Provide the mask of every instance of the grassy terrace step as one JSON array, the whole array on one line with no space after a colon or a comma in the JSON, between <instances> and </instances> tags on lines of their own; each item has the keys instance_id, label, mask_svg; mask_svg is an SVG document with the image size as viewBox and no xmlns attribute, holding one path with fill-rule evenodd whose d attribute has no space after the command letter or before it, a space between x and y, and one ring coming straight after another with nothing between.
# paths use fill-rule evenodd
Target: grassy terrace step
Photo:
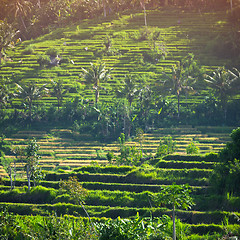
<instances>
[{"instance_id":1,"label":"grassy terrace step","mask_svg":"<svg viewBox=\"0 0 240 240\"><path fill-rule=\"evenodd\" d=\"M189 169L193 168L204 169L213 169L215 163L211 162L206 163L204 162L195 162L177 161L174 160L170 161L160 160L157 165L160 168L169 168L180 169L184 168Z\"/></svg>"},{"instance_id":2,"label":"grassy terrace step","mask_svg":"<svg viewBox=\"0 0 240 240\"><path fill-rule=\"evenodd\" d=\"M154 198L158 191L156 193L150 190L145 191L137 192L126 190L110 190L106 189L102 190L88 190L88 195L86 199L86 205L118 207L124 207L145 208L150 206L149 200L152 201L152 206L155 207ZM59 184L57 183L52 183L51 188L39 188L45 191L39 193L38 198L36 198L36 191L29 192L31 193L26 192L26 188L16 186L14 191L10 191L10 186L0 186L0 202L25 203L33 203L38 204L63 202L68 204L68 199L61 197L62 192L57 189L58 185L53 189L54 184ZM225 196L210 194L204 189L194 187L191 194L196 204L191 210L198 211L220 210L229 211L236 211L240 209L240 197L231 197L230 199ZM46 185L48 182L42 182ZM16 183L19 185L19 182ZM163 186L159 186L159 188ZM55 193L56 195L52 194Z\"/></svg>"},{"instance_id":3,"label":"grassy terrace step","mask_svg":"<svg viewBox=\"0 0 240 240\"><path fill-rule=\"evenodd\" d=\"M1 203L0 206L7 206L9 211L22 215L34 215L38 214L42 215L46 215L50 212L55 212L59 215L70 214L70 215L85 216L84 210L80 206L69 204L39 204L32 204L10 203ZM116 218L119 216L122 218L132 217L136 216L137 212L141 216L150 216L152 212L155 217L165 214L171 215L173 213L171 211L166 209L160 208L134 208L120 207L98 206L100 207L92 206L85 206L87 210L91 217L99 217ZM193 224L198 224L202 223L209 224L220 224L226 216L229 220L229 224L238 224L235 217L238 216L239 218L239 213L235 212L223 212L217 211L209 212L185 211L177 210L176 214L178 218L182 219L184 221L190 222Z\"/></svg>"},{"instance_id":4,"label":"grassy terrace step","mask_svg":"<svg viewBox=\"0 0 240 240\"><path fill-rule=\"evenodd\" d=\"M124 188L128 186L128 184L134 184L147 185L140 187L145 189L140 191L147 190L149 184L153 185L157 184L164 185L168 185L173 183L171 182L175 182L178 184L185 184L189 183L189 185L196 186L208 186L208 181L204 178L210 176L210 171L197 169L188 170L184 170L168 169L167 171L163 169L158 169L165 173L163 177L155 179L144 177L138 176L137 173L126 175L127 176L112 174L102 174L94 173L96 174L86 173L82 173L74 174L80 182L96 182L94 183L89 183L88 189L91 185L94 189L99 187L105 189L112 185L112 183L117 184L127 184L122 187ZM47 174L46 179L48 181L60 181L60 179L68 179L69 174ZM174 178L173 177L175 172L179 174ZM167 178L168 174L172 177ZM134 191L134 186L132 190ZM195 178L193 177L195 174Z\"/></svg>"}]
</instances>

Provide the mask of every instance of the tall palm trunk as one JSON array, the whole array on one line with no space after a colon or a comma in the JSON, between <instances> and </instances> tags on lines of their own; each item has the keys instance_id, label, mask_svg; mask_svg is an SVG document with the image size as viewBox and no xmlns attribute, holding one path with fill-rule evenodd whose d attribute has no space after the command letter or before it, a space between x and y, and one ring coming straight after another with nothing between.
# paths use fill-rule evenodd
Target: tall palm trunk
<instances>
[{"instance_id":1,"label":"tall palm trunk","mask_svg":"<svg viewBox=\"0 0 240 240\"><path fill-rule=\"evenodd\" d=\"M3 54L2 53L2 49L0 49L0 65L2 62L2 58Z\"/></svg>"},{"instance_id":2,"label":"tall palm trunk","mask_svg":"<svg viewBox=\"0 0 240 240\"><path fill-rule=\"evenodd\" d=\"M173 203L173 217L172 215L173 219L173 240L176 240L176 228L175 215L175 206Z\"/></svg>"},{"instance_id":3,"label":"tall palm trunk","mask_svg":"<svg viewBox=\"0 0 240 240\"><path fill-rule=\"evenodd\" d=\"M95 104L97 104L99 100L99 91L100 90L96 89L95 94Z\"/></svg>"},{"instance_id":4,"label":"tall palm trunk","mask_svg":"<svg viewBox=\"0 0 240 240\"><path fill-rule=\"evenodd\" d=\"M103 4L104 16L105 18L107 14L106 13L106 4L105 0L103 0L102 2Z\"/></svg>"},{"instance_id":5,"label":"tall palm trunk","mask_svg":"<svg viewBox=\"0 0 240 240\"><path fill-rule=\"evenodd\" d=\"M27 176L28 186L28 190L29 192L31 187L30 178L30 169L28 164L27 166L26 172Z\"/></svg>"},{"instance_id":6,"label":"tall palm trunk","mask_svg":"<svg viewBox=\"0 0 240 240\"><path fill-rule=\"evenodd\" d=\"M15 188L16 178L16 160L14 160L14 177L13 186L13 190Z\"/></svg>"},{"instance_id":7,"label":"tall palm trunk","mask_svg":"<svg viewBox=\"0 0 240 240\"><path fill-rule=\"evenodd\" d=\"M180 117L180 95L181 94L177 93L178 103L178 120Z\"/></svg>"},{"instance_id":8,"label":"tall palm trunk","mask_svg":"<svg viewBox=\"0 0 240 240\"><path fill-rule=\"evenodd\" d=\"M13 189L13 185L12 174L12 169L10 165L9 170L9 174L11 186L11 191Z\"/></svg>"},{"instance_id":9,"label":"tall palm trunk","mask_svg":"<svg viewBox=\"0 0 240 240\"><path fill-rule=\"evenodd\" d=\"M30 100L29 103L29 117L31 123L32 120L32 100Z\"/></svg>"}]
</instances>

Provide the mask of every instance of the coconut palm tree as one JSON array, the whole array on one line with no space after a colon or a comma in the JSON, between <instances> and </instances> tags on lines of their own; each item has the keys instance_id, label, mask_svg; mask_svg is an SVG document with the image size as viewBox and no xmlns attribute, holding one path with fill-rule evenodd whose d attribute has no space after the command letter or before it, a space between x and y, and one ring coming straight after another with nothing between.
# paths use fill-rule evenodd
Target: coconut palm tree
<instances>
[{"instance_id":1,"label":"coconut palm tree","mask_svg":"<svg viewBox=\"0 0 240 240\"><path fill-rule=\"evenodd\" d=\"M125 75L125 79L123 80L120 88L116 90L116 93L117 97L124 98L126 98L128 101L131 108L132 103L134 99L137 95L139 91L138 91L137 87L136 80L133 75Z\"/></svg>"},{"instance_id":2,"label":"coconut palm tree","mask_svg":"<svg viewBox=\"0 0 240 240\"><path fill-rule=\"evenodd\" d=\"M172 74L170 80L165 82L165 86L169 91L177 96L178 115L178 119L180 116L180 97L183 92L187 92L194 91L192 86L189 85L190 76L185 75L184 69L181 63L180 62L173 66L172 67Z\"/></svg>"},{"instance_id":3,"label":"coconut palm tree","mask_svg":"<svg viewBox=\"0 0 240 240\"><path fill-rule=\"evenodd\" d=\"M25 84L19 85L21 84L16 84L17 88L17 90L14 95L16 97L21 99L27 104L28 108L28 115L31 122L32 119L32 109L33 101L39 99L43 97L44 93L48 91L47 87L46 89L46 84L40 87L37 87L36 84L32 83L27 84L29 85L23 85Z\"/></svg>"},{"instance_id":4,"label":"coconut palm tree","mask_svg":"<svg viewBox=\"0 0 240 240\"><path fill-rule=\"evenodd\" d=\"M0 107L3 108L7 105L10 100L11 94L9 87L7 84L4 84L0 83Z\"/></svg>"},{"instance_id":5,"label":"coconut palm tree","mask_svg":"<svg viewBox=\"0 0 240 240\"><path fill-rule=\"evenodd\" d=\"M6 20L2 21L1 19L0 21L0 63L1 65L1 60L4 53L7 48L12 47L13 47L13 41L19 31L16 31L11 24L8 24Z\"/></svg>"},{"instance_id":6,"label":"coconut palm tree","mask_svg":"<svg viewBox=\"0 0 240 240\"><path fill-rule=\"evenodd\" d=\"M110 74L112 69L106 69L105 64L101 62L96 62L98 63L90 63L91 67L90 65L89 69L84 69L83 67L83 72L82 76L86 82L86 84L93 84L93 89L95 89L95 104L97 104L99 100L99 97L100 89L102 89L100 85L101 82L104 82L108 80L111 76Z\"/></svg>"},{"instance_id":7,"label":"coconut palm tree","mask_svg":"<svg viewBox=\"0 0 240 240\"><path fill-rule=\"evenodd\" d=\"M208 83L210 87L214 89L216 94L220 101L224 112L224 117L226 121L227 107L227 103L229 99L232 96L239 90L240 74L240 72L235 68L234 67L233 71L228 70L223 67L217 69L211 74L213 75L206 75L204 80Z\"/></svg>"},{"instance_id":8,"label":"coconut palm tree","mask_svg":"<svg viewBox=\"0 0 240 240\"><path fill-rule=\"evenodd\" d=\"M169 91L177 96L178 114L178 119L180 116L180 96L184 93L186 94L195 92L193 86L197 81L197 80L201 78L203 74L203 70L199 67L197 63L194 59L194 55L190 53L179 62L172 66L172 72L171 77L170 77L166 75L167 79L165 82L164 87L168 89Z\"/></svg>"},{"instance_id":9,"label":"coconut palm tree","mask_svg":"<svg viewBox=\"0 0 240 240\"><path fill-rule=\"evenodd\" d=\"M9 6L12 11L14 11L14 16L20 20L20 24L22 24L24 31L27 32L27 29L26 24L24 20L25 17L28 16L31 11L32 7L32 5L31 1L23 0L14 0ZM27 36L22 35L25 37Z\"/></svg>"},{"instance_id":10,"label":"coconut palm tree","mask_svg":"<svg viewBox=\"0 0 240 240\"><path fill-rule=\"evenodd\" d=\"M68 91L68 89L64 89L63 82L62 80L55 81L51 79L51 83L52 89L50 90L50 94L53 96L57 98L58 103L57 107L58 105L58 112L59 110L59 109L62 104L64 93L65 95Z\"/></svg>"}]
</instances>

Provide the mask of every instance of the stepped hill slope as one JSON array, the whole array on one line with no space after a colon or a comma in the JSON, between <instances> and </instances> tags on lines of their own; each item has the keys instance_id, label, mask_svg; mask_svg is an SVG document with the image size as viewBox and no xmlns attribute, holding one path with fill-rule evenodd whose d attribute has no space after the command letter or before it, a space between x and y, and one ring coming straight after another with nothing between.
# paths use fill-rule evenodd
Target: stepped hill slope
<instances>
[{"instance_id":1,"label":"stepped hill slope","mask_svg":"<svg viewBox=\"0 0 240 240\"><path fill-rule=\"evenodd\" d=\"M218 35L224 34L229 31L229 25L226 20L226 13L222 12L210 12L204 13L171 8L155 10L147 10L147 21L148 25L147 30L144 26L144 18L143 13L136 12L128 13L110 17L83 21L76 25L63 28L57 28L50 33L33 40L27 41L22 43L8 53L11 60L0 66L1 71L0 76L11 79L15 82L33 82L39 85L46 83L50 83L50 79L59 80L63 81L65 88L71 89L65 97L65 101L79 95L79 93L75 90L80 88L80 95L86 98L93 99L93 94L92 90L86 87L85 83L81 77L82 69L90 67L90 62L94 62L99 58L105 63L107 68L112 68L112 78L106 83L101 84L107 90L100 93L100 101L112 101L114 92L112 90L120 84L120 80L130 73L139 75L149 74L148 82L157 86L161 79L163 71L169 73L173 64L180 60L189 53L193 53L200 64L205 67L206 71L210 71L224 65L231 65L231 59L219 58L214 55L214 50L211 49L211 44ZM60 66L42 67L37 63L38 55L45 55L48 48L53 48L58 49L59 54L63 61ZM155 45L160 53L167 56L163 59L148 59L154 51L154 43L147 39L150 35L152 31L160 35ZM108 35L112 42L111 51L105 54L101 54L101 50ZM56 98L48 96L40 101L49 104L57 104ZM193 102L199 102L208 92L201 91L201 96L195 96ZM20 107L20 102L17 100L13 102L13 106Z\"/></svg>"}]
</instances>

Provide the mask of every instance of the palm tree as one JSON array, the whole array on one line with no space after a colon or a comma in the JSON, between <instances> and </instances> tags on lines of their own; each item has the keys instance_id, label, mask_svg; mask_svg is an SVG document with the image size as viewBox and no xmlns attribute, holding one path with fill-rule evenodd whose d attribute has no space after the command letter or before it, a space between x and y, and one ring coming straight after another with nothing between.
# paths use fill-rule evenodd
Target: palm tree
<instances>
[{"instance_id":1,"label":"palm tree","mask_svg":"<svg viewBox=\"0 0 240 240\"><path fill-rule=\"evenodd\" d=\"M95 64L94 63L90 63L91 65L89 69L87 70L83 68L83 72L82 76L85 80L87 85L88 84L93 84L93 89L95 89L95 104L97 104L99 100L99 93L101 88L100 83L100 82L104 82L108 80L111 76L110 74L112 69L106 69L105 64L101 62L99 62Z\"/></svg>"},{"instance_id":2,"label":"palm tree","mask_svg":"<svg viewBox=\"0 0 240 240\"><path fill-rule=\"evenodd\" d=\"M2 84L1 82L0 87L0 107L4 108L8 103L10 99L11 95L10 90L7 84Z\"/></svg>"},{"instance_id":3,"label":"palm tree","mask_svg":"<svg viewBox=\"0 0 240 240\"><path fill-rule=\"evenodd\" d=\"M16 18L18 17L23 27L25 32L27 32L27 28L25 23L24 21L24 17L29 16L27 15L31 12L32 6L32 5L31 1L23 0L16 0L9 6L14 12L14 14Z\"/></svg>"},{"instance_id":4,"label":"palm tree","mask_svg":"<svg viewBox=\"0 0 240 240\"><path fill-rule=\"evenodd\" d=\"M142 8L143 8L144 12L144 23L147 28L147 17L145 4L149 2L148 0L132 0L131 3L131 4L135 4L136 2L139 3Z\"/></svg>"},{"instance_id":5,"label":"palm tree","mask_svg":"<svg viewBox=\"0 0 240 240\"><path fill-rule=\"evenodd\" d=\"M13 47L13 40L19 31L16 31L13 27L12 25L8 24L6 20L2 21L1 19L0 21L0 63L1 65L1 60L5 50L10 47Z\"/></svg>"},{"instance_id":6,"label":"palm tree","mask_svg":"<svg viewBox=\"0 0 240 240\"><path fill-rule=\"evenodd\" d=\"M62 104L63 99L63 95L67 93L68 91L68 89L65 89L64 91L63 81L61 80L55 81L51 79L52 90L50 90L50 94L55 97L57 98L58 104L58 112L59 110L59 109Z\"/></svg>"},{"instance_id":7,"label":"palm tree","mask_svg":"<svg viewBox=\"0 0 240 240\"><path fill-rule=\"evenodd\" d=\"M131 108L132 103L134 99L137 95L139 91L138 92L136 81L133 75L125 75L125 79L123 80L120 88L116 90L117 97L124 98L126 98L128 101Z\"/></svg>"},{"instance_id":8,"label":"palm tree","mask_svg":"<svg viewBox=\"0 0 240 240\"><path fill-rule=\"evenodd\" d=\"M183 65L182 67L181 63L177 63L177 65L176 66L172 66L172 72L171 81L167 81L166 80L165 85L170 91L171 92L177 96L178 115L178 119L180 116L180 97L183 91L184 92L188 92L193 91L193 87L189 86L189 82L190 76L185 75Z\"/></svg>"},{"instance_id":9,"label":"palm tree","mask_svg":"<svg viewBox=\"0 0 240 240\"><path fill-rule=\"evenodd\" d=\"M19 98L26 102L27 106L28 105L29 116L30 122L32 119L32 109L33 101L41 98L44 94L44 93L48 91L49 90L45 87L46 85L45 83L42 87L38 87L34 84L32 83L30 83L27 85L21 84L23 85L16 84L18 88L15 94L14 95Z\"/></svg>"},{"instance_id":10,"label":"palm tree","mask_svg":"<svg viewBox=\"0 0 240 240\"><path fill-rule=\"evenodd\" d=\"M171 92L177 96L178 106L178 119L180 116L180 97L182 93L189 93L194 92L194 88L192 87L199 78L201 78L202 74L203 74L203 70L199 67L194 59L194 55L190 53L174 66L173 64L172 69L172 73L171 78L167 77L169 81L165 81L165 86Z\"/></svg>"},{"instance_id":11,"label":"palm tree","mask_svg":"<svg viewBox=\"0 0 240 240\"><path fill-rule=\"evenodd\" d=\"M234 67L233 71L228 70L223 67L217 69L212 73L212 77L211 75L206 75L206 77L204 80L208 83L210 87L214 89L221 103L224 113L224 117L226 121L227 107L227 103L230 97L234 94L239 90L240 72L235 68Z\"/></svg>"}]
</instances>

